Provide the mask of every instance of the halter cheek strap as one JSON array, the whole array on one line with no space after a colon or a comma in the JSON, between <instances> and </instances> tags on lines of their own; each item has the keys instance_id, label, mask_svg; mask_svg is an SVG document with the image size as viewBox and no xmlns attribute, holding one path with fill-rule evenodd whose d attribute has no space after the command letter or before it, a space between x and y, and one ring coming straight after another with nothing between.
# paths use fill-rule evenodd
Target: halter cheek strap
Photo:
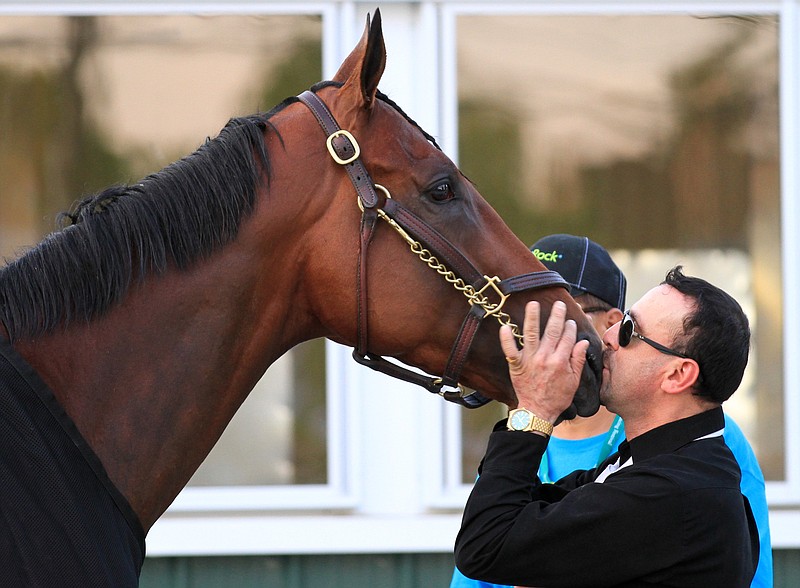
<instances>
[{"instance_id":1,"label":"halter cheek strap","mask_svg":"<svg viewBox=\"0 0 800 588\"><path fill-rule=\"evenodd\" d=\"M360 147L350 132L341 129L323 101L311 91L305 91L297 98L311 110L327 137L326 145L333 160L345 169L358 195L359 206L362 210L359 256L357 270L357 343L353 353L354 359L361 364L386 374L423 387L465 407L476 408L491 401L478 392L459 386L458 380L465 364L473 341L484 318L493 315L502 324L510 324L519 338L518 329L501 309L509 294L533 289L557 286L570 288L557 272L547 271L529 273L502 280L485 276L444 236L422 219L391 197L385 188L375 185L360 158ZM378 216L390 224L407 242L420 259L441 274L468 298L470 307L452 349L442 377L434 378L406 369L368 351L367 286L367 252L375 231ZM377 188L385 193L381 208ZM490 296L499 297L499 302L491 303ZM444 386L457 387L459 390L443 390Z\"/></svg>"}]
</instances>

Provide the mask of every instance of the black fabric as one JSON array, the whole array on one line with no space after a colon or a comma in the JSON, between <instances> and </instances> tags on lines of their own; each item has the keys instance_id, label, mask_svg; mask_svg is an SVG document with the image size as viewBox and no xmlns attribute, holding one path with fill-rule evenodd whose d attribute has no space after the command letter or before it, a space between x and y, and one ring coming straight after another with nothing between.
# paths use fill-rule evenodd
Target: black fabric
<instances>
[{"instance_id":1,"label":"black fabric","mask_svg":"<svg viewBox=\"0 0 800 588\"><path fill-rule=\"evenodd\" d=\"M0 336L0 584L4 588L101 587L125 588L137 586L145 551L143 529L131 507L110 481L101 463L45 384L28 364L15 352L4 338Z\"/></svg>"},{"instance_id":2,"label":"black fabric","mask_svg":"<svg viewBox=\"0 0 800 588\"><path fill-rule=\"evenodd\" d=\"M544 237L531 246L531 250L535 257L549 269L557 272L570 284L572 296L590 293L614 307L624 311L626 295L626 278L605 249L591 239L565 234L557 234Z\"/></svg>"},{"instance_id":3,"label":"black fabric","mask_svg":"<svg viewBox=\"0 0 800 588\"><path fill-rule=\"evenodd\" d=\"M549 587L658 586L749 588L758 561L759 539L748 501L740 492L740 470L722 435L703 438L724 428L723 410L715 409L652 430L620 445L620 450L595 469L575 472L553 484L540 484L535 476L548 439L535 434L497 429L492 433L478 479L465 509L461 530L456 541L456 565L466 576L495 583ZM600 483L594 481L611 464L625 462L626 454L632 456L633 464L619 469Z\"/></svg>"}]
</instances>

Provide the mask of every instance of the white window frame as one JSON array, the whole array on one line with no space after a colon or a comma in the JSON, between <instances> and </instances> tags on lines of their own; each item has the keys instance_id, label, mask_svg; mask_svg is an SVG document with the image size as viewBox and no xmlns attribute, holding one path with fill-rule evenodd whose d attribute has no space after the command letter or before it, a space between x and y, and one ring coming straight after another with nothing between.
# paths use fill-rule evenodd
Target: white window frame
<instances>
[{"instance_id":1,"label":"white window frame","mask_svg":"<svg viewBox=\"0 0 800 588\"><path fill-rule=\"evenodd\" d=\"M470 485L460 483L460 410L417 388L372 372L354 363L349 350L328 341L326 348L329 483L323 485L186 489L148 535L148 556L345 553L447 552L451 550ZM365 14L380 4L389 62L380 87L440 142L445 152L457 160L456 18L462 14L607 14L732 13L778 14L780 18L780 65L782 233L784 301L800 289L800 270L793 261L800 258L800 97L800 0L734 2L624 1L617 2L536 0L522 2L391 0L367 3L338 0L300 2L260 0L175 2L107 0L0 0L0 15L27 14L321 14L323 22L323 78L330 78L363 32ZM800 309L787 302L784 307L784 392L786 444L786 480L767 484L774 547L800 547L800 536L794 531L800 524L800 361L800 341L791 335L800 328Z\"/></svg>"}]
</instances>

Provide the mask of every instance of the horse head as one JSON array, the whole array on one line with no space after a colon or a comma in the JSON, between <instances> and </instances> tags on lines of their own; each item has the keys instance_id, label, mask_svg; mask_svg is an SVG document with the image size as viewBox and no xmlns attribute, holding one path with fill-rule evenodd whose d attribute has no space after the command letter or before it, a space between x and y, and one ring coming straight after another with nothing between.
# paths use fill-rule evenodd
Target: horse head
<instances>
[{"instance_id":1,"label":"horse head","mask_svg":"<svg viewBox=\"0 0 800 588\"><path fill-rule=\"evenodd\" d=\"M565 301L569 317L577 321L579 337L590 341L588 360L574 401L563 417L588 416L598 410L602 347L596 331L563 286L536 260L454 163L441 151L435 141L377 88L387 60L378 10L355 48L342 64L331 84L316 88L316 96L301 97L323 125L327 116L343 131L320 130L316 154L327 159L326 189L335 191L335 202L327 206L326 218L308 238L317 241L315 246L342 251L332 266L327 256L311 261L322 301L327 292L348 292L356 283L359 294L354 299L315 304L328 337L356 348L356 355L374 359L385 355L429 372L453 377L487 397L515 406L516 400L498 338L499 323L521 324L525 302L533 298L541 303L544 324L554 301ZM531 290L541 275L551 279ZM308 110L294 115L312 117Z\"/></svg>"}]
</instances>

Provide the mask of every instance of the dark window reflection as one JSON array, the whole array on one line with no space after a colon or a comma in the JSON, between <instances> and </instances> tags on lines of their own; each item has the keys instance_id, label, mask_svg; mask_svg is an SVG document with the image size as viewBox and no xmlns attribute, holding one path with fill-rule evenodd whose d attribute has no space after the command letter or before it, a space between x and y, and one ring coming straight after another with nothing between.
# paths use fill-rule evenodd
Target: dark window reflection
<instances>
[{"instance_id":1,"label":"dark window reflection","mask_svg":"<svg viewBox=\"0 0 800 588\"><path fill-rule=\"evenodd\" d=\"M133 182L197 148L207 136L215 136L230 117L269 109L285 97L299 92L321 79L321 18L317 16L182 16L18 17L4 16L0 18L0 248L0 257L11 258L18 249L36 242L56 227L55 217L83 195L116 183ZM325 483L327 479L324 343L318 340L297 348L270 370L191 483L200 485Z\"/></svg>"},{"instance_id":2,"label":"dark window reflection","mask_svg":"<svg viewBox=\"0 0 800 588\"><path fill-rule=\"evenodd\" d=\"M629 304L662 279L668 267L683 262L687 272L705 277L734 294L747 310L754 327L754 351L745 384L726 407L752 441L767 479L784 478L780 214L778 91L778 23L776 17L714 17L655 15L649 16L459 16L458 25L459 163L521 238L529 244L547 233L564 232L587 235L611 249L630 279ZM497 413L463 414L465 431L464 482L471 481L485 445L486 425Z\"/></svg>"}]
</instances>

